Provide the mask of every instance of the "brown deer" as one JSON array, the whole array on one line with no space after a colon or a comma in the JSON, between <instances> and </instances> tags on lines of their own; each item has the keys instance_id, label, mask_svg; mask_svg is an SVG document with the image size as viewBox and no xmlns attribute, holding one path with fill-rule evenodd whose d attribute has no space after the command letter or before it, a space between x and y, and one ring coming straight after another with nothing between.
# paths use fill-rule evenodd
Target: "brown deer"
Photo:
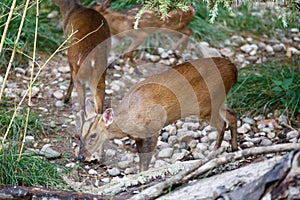
<instances>
[{"instance_id":1,"label":"brown deer","mask_svg":"<svg viewBox=\"0 0 300 200\"><path fill-rule=\"evenodd\" d=\"M125 52L129 52L125 55L127 55L133 65L137 65L136 64L133 58L133 54L134 50L146 40L149 34L152 34L158 30L158 28L165 31L170 30L175 31L180 33L181 39L173 45L172 49L175 50L181 45L179 52L180 56L187 46L189 37L192 33L192 29L187 25L191 22L195 15L195 9L191 6L188 11L185 12L181 10L175 11L171 11L167 19L163 20L153 11L146 11L139 20L138 26L139 30L134 30L135 17L141 8L141 6L135 6L120 12L116 11L110 9L111 4L111 0L97 0L97 2L93 5L91 7L96 10L104 16L108 22L110 26L110 30L113 35L117 35L117 37L129 37L131 40L131 44Z\"/></svg>"},{"instance_id":2,"label":"brown deer","mask_svg":"<svg viewBox=\"0 0 300 200\"><path fill-rule=\"evenodd\" d=\"M70 100L72 91L75 84L78 93L81 109L85 109L85 84L87 83L94 96L95 106L95 110L98 114L102 112L105 93L105 77L107 64L107 60L110 49L110 32L108 24L105 18L99 13L93 9L82 6L78 0L52 0L59 7L63 20L63 28L66 35L70 36L73 34L71 43L68 49L68 57L71 74L71 78L68 90L63 101L67 102Z\"/></svg>"},{"instance_id":3,"label":"brown deer","mask_svg":"<svg viewBox=\"0 0 300 200\"><path fill-rule=\"evenodd\" d=\"M156 75L151 76L145 80L135 85L125 96L115 109L110 108L104 111L103 115L97 115L93 112L88 111L88 116L86 119L81 113L81 131L80 136L81 142L79 152L78 159L82 161L100 160L103 149L103 145L106 140L116 138L128 137L136 141L137 150L140 158L140 171L147 170L153 153L156 147L159 131L163 127L189 115L196 115L200 118L209 121L219 132L216 144L216 147L220 147L223 139L226 123L227 122L231 131L231 140L232 150L238 150L237 137L237 120L235 112L224 104L227 95L230 89L237 81L238 72L235 66L228 60L224 58L206 58L180 64L166 71ZM93 110L90 104L88 103L89 110Z\"/></svg>"}]
</instances>

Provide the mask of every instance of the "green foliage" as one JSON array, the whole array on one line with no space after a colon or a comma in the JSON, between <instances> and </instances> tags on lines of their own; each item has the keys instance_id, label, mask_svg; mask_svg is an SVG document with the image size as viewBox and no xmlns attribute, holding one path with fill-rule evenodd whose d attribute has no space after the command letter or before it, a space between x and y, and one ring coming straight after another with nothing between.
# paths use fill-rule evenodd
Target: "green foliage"
<instances>
[{"instance_id":1,"label":"green foliage","mask_svg":"<svg viewBox=\"0 0 300 200\"><path fill-rule=\"evenodd\" d=\"M0 105L0 148L0 184L33 186L38 186L64 189L62 177L57 165L50 162L41 157L34 156L22 155L20 161L18 161L19 151L20 151L22 138L25 125L25 114L24 109L20 111L14 121L8 136L1 147L4 134L7 128L13 114L13 111L9 102L3 101ZM44 129L48 126L44 124L37 115L31 114L29 119L27 133L28 135L32 135L38 138L40 133L44 133Z\"/></svg>"},{"instance_id":2,"label":"green foliage","mask_svg":"<svg viewBox=\"0 0 300 200\"><path fill-rule=\"evenodd\" d=\"M39 5L40 10L39 17L38 39L37 43L37 47L38 51L49 52L54 50L61 42L61 38L62 32L55 27L51 24L51 20L46 17L55 7L46 0L42 0ZM22 53L32 56L34 36L35 34L36 12L36 2L32 1L27 11L27 15L25 21L24 26L22 30L21 37L17 45L17 53L16 58L13 63L16 65L24 65L26 60ZM15 43L21 20L24 10L25 4L25 0L17 1L16 9L14 11L12 19L10 22L8 32L5 39L4 49L1 53L1 58L0 67L6 66L8 62L13 48ZM9 11L13 0L4 0L0 2L1 7L0 12L0 33L3 34L4 28L7 21Z\"/></svg>"},{"instance_id":3,"label":"green foliage","mask_svg":"<svg viewBox=\"0 0 300 200\"><path fill-rule=\"evenodd\" d=\"M292 118L300 114L300 63L300 59L298 58L294 60L290 59L279 62L272 62L255 66L249 66L239 70L239 78L238 83L233 88L230 94L229 99L231 106L241 113L245 113L258 114L258 113L267 114L269 111L280 110L285 114Z\"/></svg>"},{"instance_id":4,"label":"green foliage","mask_svg":"<svg viewBox=\"0 0 300 200\"><path fill-rule=\"evenodd\" d=\"M22 155L20 161L17 161L18 155L10 149L10 150L6 149L0 153L0 184L14 185L17 186L39 186L49 188L65 189L67 187L63 185L62 172L66 169L60 168L55 164L48 161L40 157L34 156L30 156ZM10 148L14 145L10 145L9 148Z\"/></svg>"},{"instance_id":5,"label":"green foliage","mask_svg":"<svg viewBox=\"0 0 300 200\"><path fill-rule=\"evenodd\" d=\"M23 109L18 112L18 113L13 123L9 133L9 139L13 139L17 141L21 139L25 126L26 119L25 115L26 111L27 110ZM31 112L28 123L27 134L30 135L37 137L45 133L45 129L49 129L49 125L46 124L41 121L39 116L32 112ZM0 105L0 111L1 115L0 120L0 136L4 136L3 135L6 131L7 127L8 127L14 112L13 107L11 107L7 101L6 103L2 102Z\"/></svg>"}]
</instances>

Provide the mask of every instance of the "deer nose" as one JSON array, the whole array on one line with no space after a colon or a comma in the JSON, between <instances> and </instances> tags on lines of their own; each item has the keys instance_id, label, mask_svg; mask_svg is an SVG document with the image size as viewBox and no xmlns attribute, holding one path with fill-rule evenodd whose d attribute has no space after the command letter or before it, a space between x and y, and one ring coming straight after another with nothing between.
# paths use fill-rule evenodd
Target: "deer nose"
<instances>
[{"instance_id":1,"label":"deer nose","mask_svg":"<svg viewBox=\"0 0 300 200\"><path fill-rule=\"evenodd\" d=\"M78 156L78 160L82 162L83 161L86 159L84 155L83 154L79 154Z\"/></svg>"}]
</instances>

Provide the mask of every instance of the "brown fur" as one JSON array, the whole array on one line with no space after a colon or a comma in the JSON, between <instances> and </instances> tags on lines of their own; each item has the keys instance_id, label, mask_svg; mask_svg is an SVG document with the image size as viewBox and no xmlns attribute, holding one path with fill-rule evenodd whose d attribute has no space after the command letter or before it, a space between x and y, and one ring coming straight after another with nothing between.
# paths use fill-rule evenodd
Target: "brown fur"
<instances>
[{"instance_id":1,"label":"brown fur","mask_svg":"<svg viewBox=\"0 0 300 200\"><path fill-rule=\"evenodd\" d=\"M132 41L131 44L126 51L129 58L132 64L136 66L136 64L133 58L133 51L140 45L145 41L149 34L151 34L157 31L157 28L162 28L171 30L179 32L185 35L184 36L180 35L181 39L177 43L173 45L172 49L175 50L181 45L179 55L181 55L188 43L188 38L192 33L192 29L187 25L191 22L195 15L195 9L191 6L187 12L183 12L182 10L171 11L168 18L162 21L159 16L153 11L146 11L142 16L139 21L138 28L140 29L125 33L125 37L130 37ZM122 33L133 29L136 14L138 13L142 6L134 6L130 8L123 11L115 11L110 9L111 1L97 0L96 4L92 5L92 8L96 10L104 16L107 20L109 24L112 35L117 35L123 38Z\"/></svg>"},{"instance_id":2,"label":"brown fur","mask_svg":"<svg viewBox=\"0 0 300 200\"><path fill-rule=\"evenodd\" d=\"M74 35L68 51L68 56L71 73L71 81L65 98L65 102L69 101L75 83L78 94L81 108L85 109L85 83L88 84L93 94L96 107L95 109L97 113L101 113L103 108L103 104L105 92L105 73L106 71L108 54L110 50L110 31L107 22L103 16L94 10L86 7L82 6L78 0L53 0L55 4L59 6L63 19L63 26L65 34L69 36L77 31Z\"/></svg>"},{"instance_id":3,"label":"brown fur","mask_svg":"<svg viewBox=\"0 0 300 200\"><path fill-rule=\"evenodd\" d=\"M238 146L237 141L237 120L235 112L223 104L230 89L237 81L237 69L230 61L224 58L206 58L184 63L179 65L164 72L150 77L134 86L125 96L115 110L112 124L107 124L103 116L99 116L92 120L82 120L83 127L82 138L82 143L79 155L87 160L100 159L104 141L108 139L119 138L127 136L135 140L140 157L140 171L147 170L152 154L156 147L159 130L165 126L189 115L196 115L200 118L208 121L220 132L216 144L216 148L221 146L227 120L231 134L231 142L233 150L237 150ZM88 141L92 133L97 134L92 143ZM105 110L104 114L107 114Z\"/></svg>"}]
</instances>

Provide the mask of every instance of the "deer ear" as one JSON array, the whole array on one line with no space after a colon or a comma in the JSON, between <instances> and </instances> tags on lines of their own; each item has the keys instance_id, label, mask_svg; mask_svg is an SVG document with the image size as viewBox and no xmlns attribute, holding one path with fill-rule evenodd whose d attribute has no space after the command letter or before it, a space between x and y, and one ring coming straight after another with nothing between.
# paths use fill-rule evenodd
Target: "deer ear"
<instances>
[{"instance_id":1,"label":"deer ear","mask_svg":"<svg viewBox=\"0 0 300 200\"><path fill-rule=\"evenodd\" d=\"M107 108L109 109L106 109L102 115L102 119L105 123L105 126L109 126L111 125L113 121L113 117L114 113L112 108Z\"/></svg>"},{"instance_id":2,"label":"deer ear","mask_svg":"<svg viewBox=\"0 0 300 200\"><path fill-rule=\"evenodd\" d=\"M87 118L90 118L90 116L94 116L95 114L95 110L90 100L88 98L85 103L86 108L86 112Z\"/></svg>"}]
</instances>

